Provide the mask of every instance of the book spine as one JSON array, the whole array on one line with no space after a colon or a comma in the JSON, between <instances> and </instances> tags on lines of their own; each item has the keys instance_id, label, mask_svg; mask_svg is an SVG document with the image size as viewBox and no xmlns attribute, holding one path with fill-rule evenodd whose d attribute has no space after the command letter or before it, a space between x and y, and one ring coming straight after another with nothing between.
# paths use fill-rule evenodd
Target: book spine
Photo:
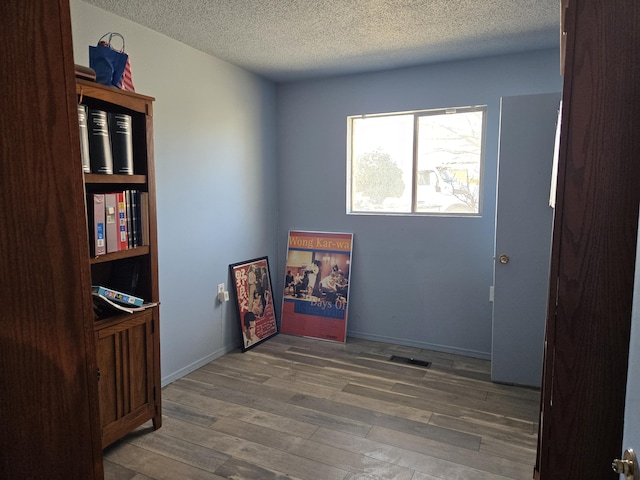
<instances>
[{"instance_id":1,"label":"book spine","mask_svg":"<svg viewBox=\"0 0 640 480\"><path fill-rule=\"evenodd\" d=\"M113 161L113 173L118 174L134 175L132 116L122 113L109 113L109 130L111 142Z\"/></svg>"},{"instance_id":2,"label":"book spine","mask_svg":"<svg viewBox=\"0 0 640 480\"><path fill-rule=\"evenodd\" d=\"M113 161L109 133L108 117L105 111L94 109L89 109L88 123L88 130L91 173L109 174L113 174Z\"/></svg>"},{"instance_id":3,"label":"book spine","mask_svg":"<svg viewBox=\"0 0 640 480\"><path fill-rule=\"evenodd\" d=\"M148 192L140 192L140 210L141 228L140 226L141 234L141 245L150 245L149 214L149 196Z\"/></svg>"},{"instance_id":4,"label":"book spine","mask_svg":"<svg viewBox=\"0 0 640 480\"><path fill-rule=\"evenodd\" d=\"M80 145L83 173L91 173L90 161L89 140L87 117L88 112L86 105L80 104L78 106L78 116L80 140Z\"/></svg>"},{"instance_id":5,"label":"book spine","mask_svg":"<svg viewBox=\"0 0 640 480\"><path fill-rule=\"evenodd\" d=\"M97 256L106 254L105 221L105 213L104 194L89 194L89 200L91 206L89 210L92 212L92 216L90 224L91 230L90 234L91 244L91 252L93 256Z\"/></svg>"},{"instance_id":6,"label":"book spine","mask_svg":"<svg viewBox=\"0 0 640 480\"><path fill-rule=\"evenodd\" d=\"M119 250L119 233L118 216L116 194L114 193L105 193L105 218L106 240L106 249L107 253L112 253Z\"/></svg>"},{"instance_id":7,"label":"book spine","mask_svg":"<svg viewBox=\"0 0 640 480\"><path fill-rule=\"evenodd\" d=\"M134 248L133 241L132 213L131 190L124 190L125 200L126 218L127 238L127 242L128 248Z\"/></svg>"},{"instance_id":8,"label":"book spine","mask_svg":"<svg viewBox=\"0 0 640 480\"><path fill-rule=\"evenodd\" d=\"M118 224L118 250L124 250L128 249L128 242L126 210L126 204L124 192L119 192L116 194L117 198Z\"/></svg>"},{"instance_id":9,"label":"book spine","mask_svg":"<svg viewBox=\"0 0 640 480\"><path fill-rule=\"evenodd\" d=\"M132 190L132 211L133 215L132 218L133 238L134 246L137 247L142 245L141 240L141 225L140 202L140 190Z\"/></svg>"},{"instance_id":10,"label":"book spine","mask_svg":"<svg viewBox=\"0 0 640 480\"><path fill-rule=\"evenodd\" d=\"M144 303L143 299L138 297L120 292L103 286L98 286L97 293L109 299L125 304L135 306L140 306Z\"/></svg>"},{"instance_id":11,"label":"book spine","mask_svg":"<svg viewBox=\"0 0 640 480\"><path fill-rule=\"evenodd\" d=\"M112 289L132 295L137 295L140 275L141 263L139 258L129 258L118 261L111 270L106 283Z\"/></svg>"}]
</instances>

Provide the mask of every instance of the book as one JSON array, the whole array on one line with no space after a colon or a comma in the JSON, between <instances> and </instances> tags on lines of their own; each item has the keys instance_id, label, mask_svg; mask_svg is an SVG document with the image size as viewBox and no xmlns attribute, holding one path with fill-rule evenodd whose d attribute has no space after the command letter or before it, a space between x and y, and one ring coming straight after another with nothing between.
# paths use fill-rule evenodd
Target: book
<instances>
[{"instance_id":1,"label":"book","mask_svg":"<svg viewBox=\"0 0 640 480\"><path fill-rule=\"evenodd\" d=\"M76 78L78 78L90 81L96 81L96 72L92 68L77 64L75 64L75 74Z\"/></svg>"},{"instance_id":2,"label":"book","mask_svg":"<svg viewBox=\"0 0 640 480\"><path fill-rule=\"evenodd\" d=\"M150 245L149 217L149 196L148 192L140 192L140 220L141 228L140 226L141 234L141 245Z\"/></svg>"},{"instance_id":3,"label":"book","mask_svg":"<svg viewBox=\"0 0 640 480\"><path fill-rule=\"evenodd\" d=\"M127 219L126 216L126 205L124 192L119 192L116 194L117 198L118 228L119 228L118 237L118 250L124 250L128 249Z\"/></svg>"},{"instance_id":4,"label":"book","mask_svg":"<svg viewBox=\"0 0 640 480\"><path fill-rule=\"evenodd\" d=\"M158 305L158 303L154 302L143 303L141 306L127 306L111 300L108 298L94 291L92 291L94 310L98 318L106 318L114 315L114 314L139 312Z\"/></svg>"},{"instance_id":5,"label":"book","mask_svg":"<svg viewBox=\"0 0 640 480\"><path fill-rule=\"evenodd\" d=\"M126 218L127 240L128 248L134 248L133 239L133 229L132 220L133 216L132 209L132 199L131 190L124 190L125 204Z\"/></svg>"},{"instance_id":6,"label":"book","mask_svg":"<svg viewBox=\"0 0 640 480\"><path fill-rule=\"evenodd\" d=\"M86 105L78 104L77 108L78 112L79 131L80 139L80 145L83 173L91 173L90 160L89 141L87 120L88 110Z\"/></svg>"},{"instance_id":7,"label":"book","mask_svg":"<svg viewBox=\"0 0 640 480\"><path fill-rule=\"evenodd\" d=\"M91 173L113 174L113 162L109 132L109 125L107 112L101 110L89 108L89 114L87 119L89 143Z\"/></svg>"},{"instance_id":8,"label":"book","mask_svg":"<svg viewBox=\"0 0 640 480\"><path fill-rule=\"evenodd\" d=\"M113 174L134 175L132 116L122 113L109 113L109 130L111 142L113 165Z\"/></svg>"},{"instance_id":9,"label":"book","mask_svg":"<svg viewBox=\"0 0 640 480\"><path fill-rule=\"evenodd\" d=\"M140 190L132 190L131 198L132 220L131 222L133 231L133 246L136 247L141 246L141 225L140 202Z\"/></svg>"},{"instance_id":10,"label":"book","mask_svg":"<svg viewBox=\"0 0 640 480\"><path fill-rule=\"evenodd\" d=\"M119 229L117 203L117 193L105 193L105 213L106 247L107 253L112 253L119 250Z\"/></svg>"},{"instance_id":11,"label":"book","mask_svg":"<svg viewBox=\"0 0 640 480\"><path fill-rule=\"evenodd\" d=\"M90 231L90 242L91 254L95 257L106 254L105 219L105 202L104 194L88 194L87 211L90 217L88 222Z\"/></svg>"},{"instance_id":12,"label":"book","mask_svg":"<svg viewBox=\"0 0 640 480\"><path fill-rule=\"evenodd\" d=\"M115 290L114 289L102 286L92 286L92 292L102 296L112 301L125 305L129 307L139 307L143 305L144 301L143 299L138 297Z\"/></svg>"},{"instance_id":13,"label":"book","mask_svg":"<svg viewBox=\"0 0 640 480\"><path fill-rule=\"evenodd\" d=\"M139 258L127 258L125 259L121 259L114 263L111 269L108 280L106 283L111 288L120 292L138 296L142 296L137 294L140 276L141 266L141 262Z\"/></svg>"}]
</instances>

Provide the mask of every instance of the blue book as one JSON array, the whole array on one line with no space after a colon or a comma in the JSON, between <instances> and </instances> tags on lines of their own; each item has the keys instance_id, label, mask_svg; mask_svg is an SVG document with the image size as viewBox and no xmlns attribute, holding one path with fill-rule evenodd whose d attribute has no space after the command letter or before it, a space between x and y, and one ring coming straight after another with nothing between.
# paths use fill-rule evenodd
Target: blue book
<instances>
[{"instance_id":1,"label":"blue book","mask_svg":"<svg viewBox=\"0 0 640 480\"><path fill-rule=\"evenodd\" d=\"M111 300L127 306L141 307L144 303L143 299L135 296L117 291L106 287L100 286L92 286L92 292Z\"/></svg>"}]
</instances>

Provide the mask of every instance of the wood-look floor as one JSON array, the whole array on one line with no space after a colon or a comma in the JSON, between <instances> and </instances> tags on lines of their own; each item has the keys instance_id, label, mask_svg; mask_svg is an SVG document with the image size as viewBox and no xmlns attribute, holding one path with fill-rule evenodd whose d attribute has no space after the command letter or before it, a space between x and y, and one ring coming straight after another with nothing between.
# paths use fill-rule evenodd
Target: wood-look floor
<instances>
[{"instance_id":1,"label":"wood-look floor","mask_svg":"<svg viewBox=\"0 0 640 480\"><path fill-rule=\"evenodd\" d=\"M163 427L154 432L147 424L104 451L105 478L116 480L168 479L339 480L532 479L535 457L539 395L537 390L490 383L489 361L352 338L344 345L279 334L245 353L231 352L163 389ZM432 361L430 369L388 360L393 355Z\"/></svg>"}]
</instances>

